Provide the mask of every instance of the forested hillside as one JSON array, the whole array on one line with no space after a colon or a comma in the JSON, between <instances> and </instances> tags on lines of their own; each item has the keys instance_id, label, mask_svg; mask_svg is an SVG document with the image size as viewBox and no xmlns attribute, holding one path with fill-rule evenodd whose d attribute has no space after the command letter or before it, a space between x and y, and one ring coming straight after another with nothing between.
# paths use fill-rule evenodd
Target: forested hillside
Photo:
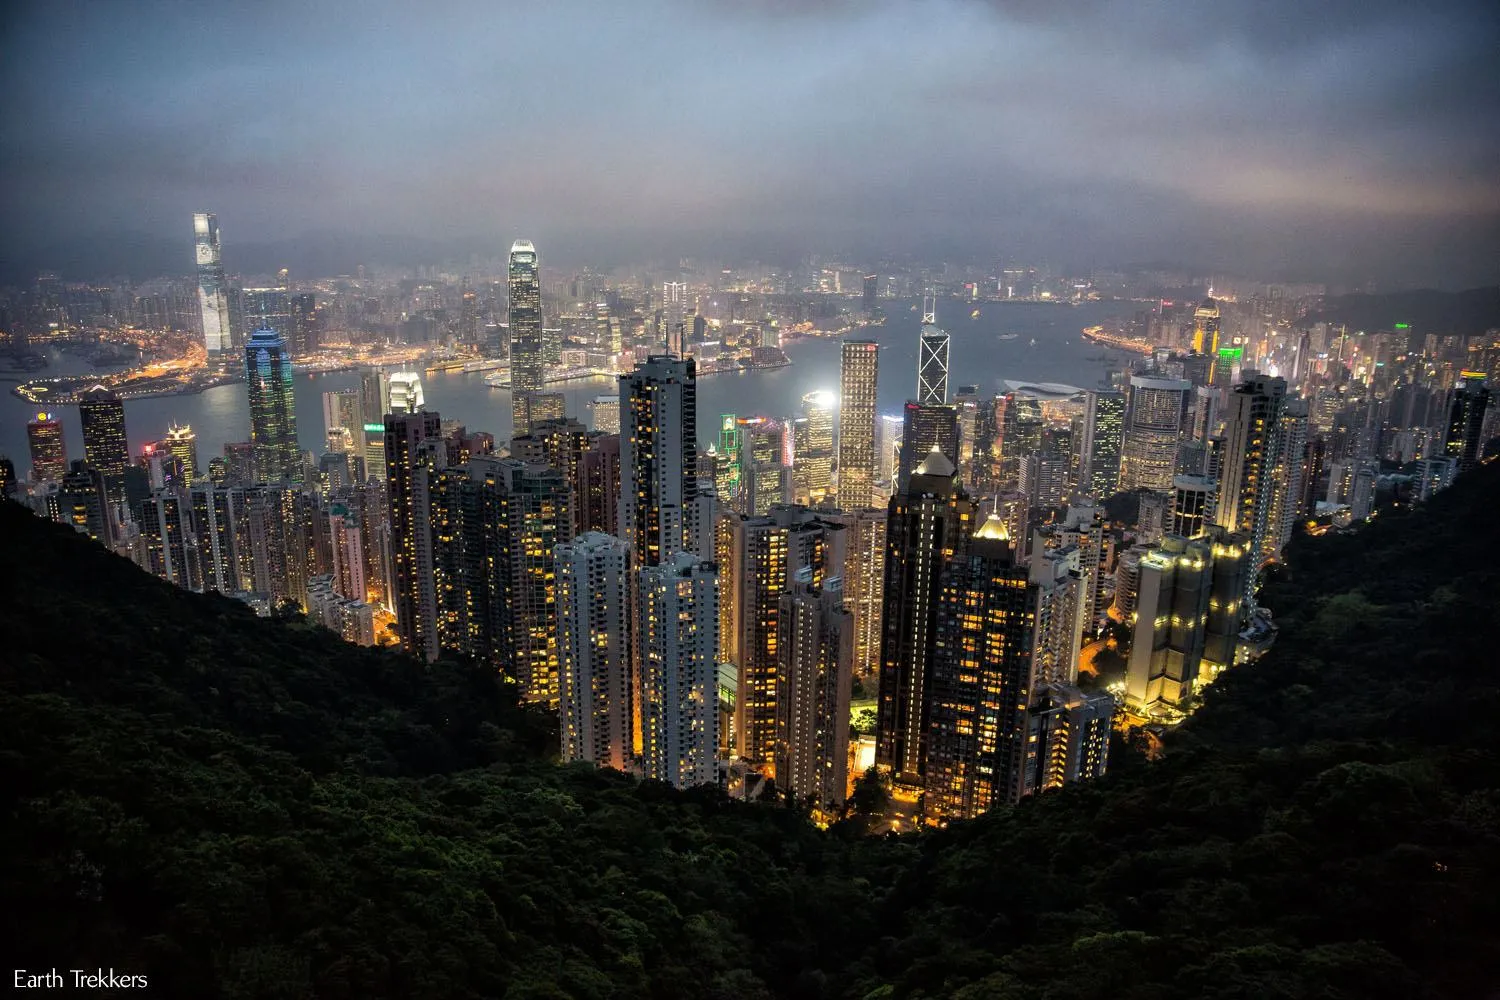
<instances>
[{"instance_id":1,"label":"forested hillside","mask_svg":"<svg viewBox=\"0 0 1500 1000\"><path fill-rule=\"evenodd\" d=\"M354 648L304 624L259 620L233 601L175 591L67 530L0 503L0 650L0 884L15 967L105 967L149 977L151 995L205 997L887 997L1034 998L1489 997L1500 978L1500 689L1494 631L1500 626L1499 466L1487 467L1418 512L1386 513L1359 535L1298 540L1265 596L1283 626L1279 644L1262 662L1224 677L1156 764L1117 753L1111 777L921 838L858 839L852 826L822 834L794 813L552 763L552 721L516 707L507 686L449 664L427 667L387 652Z\"/></svg>"}]
</instances>

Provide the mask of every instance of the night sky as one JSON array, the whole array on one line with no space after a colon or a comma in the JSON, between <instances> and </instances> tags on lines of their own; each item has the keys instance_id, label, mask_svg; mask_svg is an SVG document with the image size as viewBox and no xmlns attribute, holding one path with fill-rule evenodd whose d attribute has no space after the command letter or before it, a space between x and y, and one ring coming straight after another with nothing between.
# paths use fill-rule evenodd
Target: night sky
<instances>
[{"instance_id":1,"label":"night sky","mask_svg":"<svg viewBox=\"0 0 1500 1000\"><path fill-rule=\"evenodd\" d=\"M841 253L856 264L890 255L1042 261L1075 268L1157 260L1261 276L1457 287L1497 280L1500 257L1500 4L1363 0L1246 0L1220 3L1052 2L540 2L526 3L9 3L1 16L0 221L5 265L39 267L81 257L141 267L139 245L179 247L186 273L192 211L218 212L227 256L301 239L413 237L442 246L503 250L517 234L531 237L554 262L642 256Z\"/></svg>"}]
</instances>

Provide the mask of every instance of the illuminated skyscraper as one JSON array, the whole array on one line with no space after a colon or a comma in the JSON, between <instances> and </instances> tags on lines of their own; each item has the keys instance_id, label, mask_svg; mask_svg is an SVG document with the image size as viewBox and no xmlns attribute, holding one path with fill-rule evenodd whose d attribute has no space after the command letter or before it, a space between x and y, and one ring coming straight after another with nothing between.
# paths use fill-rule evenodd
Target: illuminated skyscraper
<instances>
[{"instance_id":1,"label":"illuminated skyscraper","mask_svg":"<svg viewBox=\"0 0 1500 1000\"><path fill-rule=\"evenodd\" d=\"M887 512L879 509L856 509L827 514L828 520L842 524L845 530L845 559L843 569L843 602L854 618L853 672L873 688L880 664L881 627Z\"/></svg>"},{"instance_id":2,"label":"illuminated skyscraper","mask_svg":"<svg viewBox=\"0 0 1500 1000\"><path fill-rule=\"evenodd\" d=\"M1180 706L1192 696L1197 686L1204 645L1212 576L1212 544L1206 539L1191 540L1170 534L1140 559L1140 580L1136 605L1136 619L1127 670L1126 699L1138 711L1150 711L1159 705Z\"/></svg>"},{"instance_id":3,"label":"illuminated skyscraper","mask_svg":"<svg viewBox=\"0 0 1500 1000\"><path fill-rule=\"evenodd\" d=\"M767 417L739 418L741 446L741 504L746 512L753 515L765 515L773 506L791 501L791 470L786 461L788 449L787 426L782 421Z\"/></svg>"},{"instance_id":4,"label":"illuminated skyscraper","mask_svg":"<svg viewBox=\"0 0 1500 1000\"><path fill-rule=\"evenodd\" d=\"M425 397L419 374L415 372L392 372L386 379L388 397L383 412L400 414L421 412L425 407Z\"/></svg>"},{"instance_id":5,"label":"illuminated skyscraper","mask_svg":"<svg viewBox=\"0 0 1500 1000\"><path fill-rule=\"evenodd\" d=\"M719 586L715 565L686 552L678 552L655 564L646 566L637 573L633 616L636 653L637 714L640 719L640 763L643 776L681 788L716 783L718 735L717 689Z\"/></svg>"},{"instance_id":6,"label":"illuminated skyscraper","mask_svg":"<svg viewBox=\"0 0 1500 1000\"><path fill-rule=\"evenodd\" d=\"M950 337L947 332L933 325L923 325L919 338L919 357L916 401L921 404L939 406L947 404L949 393L949 367Z\"/></svg>"},{"instance_id":7,"label":"illuminated skyscraper","mask_svg":"<svg viewBox=\"0 0 1500 1000\"><path fill-rule=\"evenodd\" d=\"M584 761L625 771L633 752L628 593L629 585L627 548L621 539L590 531L556 548L559 698L562 752L563 761Z\"/></svg>"},{"instance_id":8,"label":"illuminated skyscraper","mask_svg":"<svg viewBox=\"0 0 1500 1000\"><path fill-rule=\"evenodd\" d=\"M853 627L852 614L843 606L837 576L820 586L798 581L779 596L777 656L779 678L776 723L776 786L797 801L811 801L823 809L838 810L844 803L847 784Z\"/></svg>"},{"instance_id":9,"label":"illuminated skyscraper","mask_svg":"<svg viewBox=\"0 0 1500 1000\"><path fill-rule=\"evenodd\" d=\"M516 240L510 250L508 276L508 304L514 434L522 434L529 430L531 421L530 396L543 390L545 373L539 258L535 247L530 240Z\"/></svg>"},{"instance_id":10,"label":"illuminated skyscraper","mask_svg":"<svg viewBox=\"0 0 1500 1000\"><path fill-rule=\"evenodd\" d=\"M234 349L230 320L227 287L221 256L220 234L216 216L210 213L198 213L193 216L198 284L198 295L204 346L210 356Z\"/></svg>"},{"instance_id":11,"label":"illuminated skyscraper","mask_svg":"<svg viewBox=\"0 0 1500 1000\"><path fill-rule=\"evenodd\" d=\"M655 566L670 554L685 549L684 508L698 496L696 426L696 370L694 360L652 355L632 373L620 377L621 437L621 486L619 522L621 535L632 551L633 567Z\"/></svg>"},{"instance_id":12,"label":"illuminated skyscraper","mask_svg":"<svg viewBox=\"0 0 1500 1000\"><path fill-rule=\"evenodd\" d=\"M1286 400L1286 384L1283 379L1255 374L1236 387L1227 396L1225 411L1225 450L1219 481L1217 523L1228 531L1243 533L1249 537L1252 558L1258 567L1279 537L1281 525L1273 523L1281 438L1281 419ZM1252 573L1245 596L1247 605L1253 596L1254 578Z\"/></svg>"},{"instance_id":13,"label":"illuminated skyscraper","mask_svg":"<svg viewBox=\"0 0 1500 1000\"><path fill-rule=\"evenodd\" d=\"M841 345L840 391L838 431L838 467L837 502L843 510L862 510L872 506L876 461L876 445L875 441L879 346L876 342L867 340L846 340ZM867 299L871 284L867 278Z\"/></svg>"},{"instance_id":14,"label":"illuminated skyscraper","mask_svg":"<svg viewBox=\"0 0 1500 1000\"><path fill-rule=\"evenodd\" d=\"M863 311L866 317L872 317L877 313L878 277L875 273L863 275L862 298Z\"/></svg>"},{"instance_id":15,"label":"illuminated skyscraper","mask_svg":"<svg viewBox=\"0 0 1500 1000\"><path fill-rule=\"evenodd\" d=\"M1091 390L1087 394L1087 403L1082 426L1083 434L1079 450L1082 464L1079 477L1079 491L1102 501L1118 491L1126 406L1124 394L1118 391Z\"/></svg>"},{"instance_id":16,"label":"illuminated skyscraper","mask_svg":"<svg viewBox=\"0 0 1500 1000\"><path fill-rule=\"evenodd\" d=\"M130 462L125 423L123 402L112 392L100 384L80 394L79 410L84 442L85 461L103 475L110 499L123 500L124 478Z\"/></svg>"},{"instance_id":17,"label":"illuminated skyscraper","mask_svg":"<svg viewBox=\"0 0 1500 1000\"><path fill-rule=\"evenodd\" d=\"M190 483L199 475L196 435L189 426L180 426L172 424L160 445L181 464L183 480Z\"/></svg>"},{"instance_id":18,"label":"illuminated skyscraper","mask_svg":"<svg viewBox=\"0 0 1500 1000\"><path fill-rule=\"evenodd\" d=\"M685 327L687 300L687 284L683 282L668 282L663 283L662 310L664 331L664 348L667 354L680 356L685 353L685 348L688 332Z\"/></svg>"},{"instance_id":19,"label":"illuminated skyscraper","mask_svg":"<svg viewBox=\"0 0 1500 1000\"><path fill-rule=\"evenodd\" d=\"M1212 298L1207 298L1195 309L1192 342L1192 350L1196 354L1217 358L1219 350L1221 313L1217 302ZM1210 381L1214 380L1211 374Z\"/></svg>"},{"instance_id":20,"label":"illuminated skyscraper","mask_svg":"<svg viewBox=\"0 0 1500 1000\"><path fill-rule=\"evenodd\" d=\"M300 482L302 477L301 453L297 441L293 366L283 338L274 330L264 327L254 331L246 345L245 372L248 390L251 438L255 475L265 481Z\"/></svg>"},{"instance_id":21,"label":"illuminated skyscraper","mask_svg":"<svg viewBox=\"0 0 1500 1000\"><path fill-rule=\"evenodd\" d=\"M114 545L114 525L104 478L101 472L84 461L75 460L62 478L59 494L60 513L63 521L93 539L110 548Z\"/></svg>"},{"instance_id":22,"label":"illuminated skyscraper","mask_svg":"<svg viewBox=\"0 0 1500 1000\"><path fill-rule=\"evenodd\" d=\"M958 435L957 412L953 406L908 401L904 406L899 468L893 491L898 492L904 488L915 467L926 460L930 452L935 448L956 465L958 450Z\"/></svg>"},{"instance_id":23,"label":"illuminated skyscraper","mask_svg":"<svg viewBox=\"0 0 1500 1000\"><path fill-rule=\"evenodd\" d=\"M439 654L431 508L432 490L438 471L446 466L446 450L442 441L440 416L437 412L387 413L383 427L392 555L393 602L403 650L431 661Z\"/></svg>"},{"instance_id":24,"label":"illuminated skyscraper","mask_svg":"<svg viewBox=\"0 0 1500 1000\"><path fill-rule=\"evenodd\" d=\"M832 505L832 472L834 456L834 424L837 399L832 393L818 391L807 394L803 399L803 416L793 423L794 458L792 467L795 502L818 506Z\"/></svg>"},{"instance_id":25,"label":"illuminated skyscraper","mask_svg":"<svg viewBox=\"0 0 1500 1000\"><path fill-rule=\"evenodd\" d=\"M54 414L47 412L38 412L33 420L28 422L27 431L32 468L32 480L60 482L67 470L66 446L61 422Z\"/></svg>"},{"instance_id":26,"label":"illuminated skyscraper","mask_svg":"<svg viewBox=\"0 0 1500 1000\"><path fill-rule=\"evenodd\" d=\"M1122 443L1119 487L1121 491L1148 489L1161 492L1170 491L1176 471L1180 432L1192 386L1187 380L1140 376L1133 376L1130 383L1130 398Z\"/></svg>"},{"instance_id":27,"label":"illuminated skyscraper","mask_svg":"<svg viewBox=\"0 0 1500 1000\"><path fill-rule=\"evenodd\" d=\"M1487 373L1479 371L1463 371L1450 403L1448 419L1443 441L1444 455L1455 460L1460 474L1472 468L1478 460L1482 443L1482 430L1490 393L1485 384Z\"/></svg>"},{"instance_id":28,"label":"illuminated skyscraper","mask_svg":"<svg viewBox=\"0 0 1500 1000\"><path fill-rule=\"evenodd\" d=\"M365 424L362 391L353 388L326 392L322 394L324 419L325 439L329 444L329 451L338 450L333 446L337 444L353 456L364 457L366 449Z\"/></svg>"},{"instance_id":29,"label":"illuminated skyscraper","mask_svg":"<svg viewBox=\"0 0 1500 1000\"><path fill-rule=\"evenodd\" d=\"M253 589L253 562L249 539L249 517L246 506L246 492L243 488L199 484L191 487L189 496L193 512L193 520L204 590L229 594Z\"/></svg>"},{"instance_id":30,"label":"illuminated skyscraper","mask_svg":"<svg viewBox=\"0 0 1500 1000\"><path fill-rule=\"evenodd\" d=\"M885 563L884 606L878 715L877 763L892 772L898 784L919 788L923 785L929 732L928 701L938 629L941 575L948 562L965 559L975 520L975 505L956 482L954 463L934 449L913 472L906 487L890 500Z\"/></svg>"},{"instance_id":31,"label":"illuminated skyscraper","mask_svg":"<svg viewBox=\"0 0 1500 1000\"><path fill-rule=\"evenodd\" d=\"M137 563L150 572L184 589L201 590L200 568L193 531L188 495L171 490L161 490L153 493L140 507L140 534L137 541Z\"/></svg>"}]
</instances>

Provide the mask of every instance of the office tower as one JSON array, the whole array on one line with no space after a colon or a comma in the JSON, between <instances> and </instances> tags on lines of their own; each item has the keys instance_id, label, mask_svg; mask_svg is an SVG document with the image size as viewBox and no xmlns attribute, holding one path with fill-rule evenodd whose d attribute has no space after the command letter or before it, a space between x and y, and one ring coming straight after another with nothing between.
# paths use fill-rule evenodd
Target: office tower
<instances>
[{"instance_id":1,"label":"office tower","mask_svg":"<svg viewBox=\"0 0 1500 1000\"><path fill-rule=\"evenodd\" d=\"M740 445L741 474L740 479L740 505L746 514L765 515L773 506L791 501L791 469L787 461L788 444L787 427L782 421L766 417L738 418Z\"/></svg>"},{"instance_id":2,"label":"office tower","mask_svg":"<svg viewBox=\"0 0 1500 1000\"><path fill-rule=\"evenodd\" d=\"M1213 298L1207 298L1195 309L1193 322L1192 351L1196 354L1217 358L1219 353L1220 329L1221 316L1219 306ZM1211 373L1209 382L1217 381L1215 375Z\"/></svg>"},{"instance_id":3,"label":"office tower","mask_svg":"<svg viewBox=\"0 0 1500 1000\"><path fill-rule=\"evenodd\" d=\"M618 520L621 483L620 456L620 436L616 434L596 434L590 436L588 449L581 458L578 470L579 483L576 491L578 508L575 520L580 533L593 532L619 536Z\"/></svg>"},{"instance_id":4,"label":"office tower","mask_svg":"<svg viewBox=\"0 0 1500 1000\"><path fill-rule=\"evenodd\" d=\"M1277 459L1272 470L1273 479L1268 527L1263 549L1258 555L1259 562L1267 562L1279 558L1284 547L1291 538L1298 520L1303 516L1303 506L1309 462L1308 434L1309 408L1306 400L1289 397L1284 404L1276 432L1279 439L1276 445Z\"/></svg>"},{"instance_id":5,"label":"office tower","mask_svg":"<svg viewBox=\"0 0 1500 1000\"><path fill-rule=\"evenodd\" d=\"M636 650L637 713L640 720L640 763L643 776L681 788L717 782L718 717L716 692L718 653L718 576L714 565L685 552L677 552L642 568L635 579L636 588L633 643Z\"/></svg>"},{"instance_id":6,"label":"office tower","mask_svg":"<svg viewBox=\"0 0 1500 1000\"><path fill-rule=\"evenodd\" d=\"M1466 371L1460 372L1460 380L1453 393L1443 440L1443 455L1457 460L1457 473L1461 474L1473 468L1478 461L1483 443L1482 432L1490 391L1485 387L1486 371Z\"/></svg>"},{"instance_id":7,"label":"office tower","mask_svg":"<svg viewBox=\"0 0 1500 1000\"><path fill-rule=\"evenodd\" d=\"M513 405L513 424L515 433L525 433L530 427L530 395L541 392L545 381L545 368L539 260L535 247L529 240L516 240L510 251L508 273L508 306L511 365L511 386Z\"/></svg>"},{"instance_id":8,"label":"office tower","mask_svg":"<svg viewBox=\"0 0 1500 1000\"><path fill-rule=\"evenodd\" d=\"M722 616L719 623L722 658L738 667L736 727L738 756L774 773L778 708L781 693L778 654L780 597L798 580L817 587L841 573L845 556L844 527L799 506L777 505L765 516L726 514L718 530L729 537L718 567L722 577Z\"/></svg>"},{"instance_id":9,"label":"office tower","mask_svg":"<svg viewBox=\"0 0 1500 1000\"><path fill-rule=\"evenodd\" d=\"M851 613L854 631L853 650L853 674L873 684L879 673L887 511L875 509L857 509L828 514L826 519L845 526L845 559L842 571L844 603Z\"/></svg>"},{"instance_id":10,"label":"office tower","mask_svg":"<svg viewBox=\"0 0 1500 1000\"><path fill-rule=\"evenodd\" d=\"M1286 384L1283 379L1253 374L1228 394L1225 411L1225 452L1220 475L1216 523L1231 532L1242 532L1249 536L1256 564L1260 564L1279 536L1279 524L1273 529L1272 519L1277 483L1276 469L1280 460L1281 418L1286 399ZM1244 596L1247 606L1253 601L1255 580L1252 573Z\"/></svg>"},{"instance_id":11,"label":"office tower","mask_svg":"<svg viewBox=\"0 0 1500 1000\"><path fill-rule=\"evenodd\" d=\"M916 401L924 405L941 406L947 404L949 393L949 366L950 338L948 333L932 325L923 325L919 337L919 357Z\"/></svg>"},{"instance_id":12,"label":"office tower","mask_svg":"<svg viewBox=\"0 0 1500 1000\"><path fill-rule=\"evenodd\" d=\"M1026 495L1029 507L1036 509L1058 508L1067 502L1069 461L1067 457L1041 452L1026 456L1021 463L1019 489Z\"/></svg>"},{"instance_id":13,"label":"office tower","mask_svg":"<svg viewBox=\"0 0 1500 1000\"><path fill-rule=\"evenodd\" d=\"M235 346L230 320L227 284L222 263L219 229L216 216L210 213L197 213L193 216L198 284L198 298L204 346L210 356L232 350Z\"/></svg>"},{"instance_id":14,"label":"office tower","mask_svg":"<svg viewBox=\"0 0 1500 1000\"><path fill-rule=\"evenodd\" d=\"M1043 450L1045 424L1039 401L1031 397L1008 393L996 400L1000 445L998 485L1007 491L1018 488L1022 465L1027 456Z\"/></svg>"},{"instance_id":15,"label":"office tower","mask_svg":"<svg viewBox=\"0 0 1500 1000\"><path fill-rule=\"evenodd\" d=\"M67 463L65 441L61 422L54 414L47 412L38 412L33 420L28 422L27 432L32 468L32 480L36 482L59 482L67 471Z\"/></svg>"},{"instance_id":16,"label":"office tower","mask_svg":"<svg viewBox=\"0 0 1500 1000\"><path fill-rule=\"evenodd\" d=\"M838 399L832 393L817 391L803 396L803 417L794 423L793 473L796 502L818 506L831 506L833 502L834 424Z\"/></svg>"},{"instance_id":17,"label":"office tower","mask_svg":"<svg viewBox=\"0 0 1500 1000\"><path fill-rule=\"evenodd\" d=\"M621 482L619 528L632 553L633 566L653 566L684 547L682 516L684 507L697 494L696 407L696 369L694 360L653 355L631 373L620 377L621 435Z\"/></svg>"},{"instance_id":18,"label":"office tower","mask_svg":"<svg viewBox=\"0 0 1500 1000\"><path fill-rule=\"evenodd\" d=\"M197 478L199 473L196 436L190 426L181 426L170 424L166 436L161 443L161 448L180 463L184 482L191 482Z\"/></svg>"},{"instance_id":19,"label":"office tower","mask_svg":"<svg viewBox=\"0 0 1500 1000\"><path fill-rule=\"evenodd\" d=\"M1001 519L991 516L972 538L953 537L951 557L932 560L940 583L914 583L931 588L934 607L924 656L928 672L916 693L897 691L897 698L912 697L909 724L922 727L906 736L907 765L886 757L904 773L920 777L929 816L939 821L971 818L998 804L1016 801L1024 792L1026 713L1032 686L1032 645L1038 589L1018 563ZM941 528L968 531L967 517ZM888 747L883 724L879 751L883 757ZM884 682L881 693L882 723L887 702ZM920 754L912 758L912 750L925 742ZM894 521L900 497L892 503Z\"/></svg>"},{"instance_id":20,"label":"office tower","mask_svg":"<svg viewBox=\"0 0 1500 1000\"><path fill-rule=\"evenodd\" d=\"M1092 390L1087 393L1086 408L1082 425L1082 441L1079 447L1081 462L1079 474L1079 491L1102 502L1118 491L1121 456L1126 410L1124 392Z\"/></svg>"},{"instance_id":21,"label":"office tower","mask_svg":"<svg viewBox=\"0 0 1500 1000\"><path fill-rule=\"evenodd\" d=\"M394 609L404 651L434 661L439 653L431 510L431 490L438 471L446 465L446 452L441 439L441 418L437 412L387 413L383 426L384 454L389 507Z\"/></svg>"},{"instance_id":22,"label":"office tower","mask_svg":"<svg viewBox=\"0 0 1500 1000\"><path fill-rule=\"evenodd\" d=\"M854 631L851 613L843 606L838 577L831 577L822 586L798 581L780 595L777 621L778 695L777 699L775 772L778 789L789 795L793 801L811 801L819 808L836 811L844 804L848 779L850 700Z\"/></svg>"},{"instance_id":23,"label":"office tower","mask_svg":"<svg viewBox=\"0 0 1500 1000\"><path fill-rule=\"evenodd\" d=\"M1141 489L1170 492L1176 469L1180 431L1192 385L1186 380L1134 375L1130 381L1130 397L1122 440L1119 489L1126 492Z\"/></svg>"},{"instance_id":24,"label":"office tower","mask_svg":"<svg viewBox=\"0 0 1500 1000\"><path fill-rule=\"evenodd\" d=\"M885 486L886 502L893 492L899 475L901 448L906 417L904 413L897 415L881 415L877 421L877 453L876 480Z\"/></svg>"},{"instance_id":25,"label":"office tower","mask_svg":"<svg viewBox=\"0 0 1500 1000\"><path fill-rule=\"evenodd\" d=\"M388 410L389 400L389 380L386 372L378 367L364 371L361 377L360 400L359 412L366 425L378 422ZM383 437L383 422L381 425Z\"/></svg>"},{"instance_id":26,"label":"office tower","mask_svg":"<svg viewBox=\"0 0 1500 1000\"><path fill-rule=\"evenodd\" d=\"M957 413L954 407L946 405L931 405L908 401L904 406L899 466L892 493L899 492L909 480L913 469L924 461L935 448L952 462L958 451Z\"/></svg>"},{"instance_id":27,"label":"office tower","mask_svg":"<svg viewBox=\"0 0 1500 1000\"><path fill-rule=\"evenodd\" d=\"M319 328L315 293L308 292L286 295L290 333L288 346L295 357L300 357L317 351L319 346Z\"/></svg>"},{"instance_id":28,"label":"office tower","mask_svg":"<svg viewBox=\"0 0 1500 1000\"><path fill-rule=\"evenodd\" d=\"M109 548L113 548L114 542L113 520L110 510L110 499L103 473L81 460L74 460L61 480L59 495L59 508L62 521Z\"/></svg>"},{"instance_id":29,"label":"office tower","mask_svg":"<svg viewBox=\"0 0 1500 1000\"><path fill-rule=\"evenodd\" d=\"M137 563L150 572L184 589L201 590L200 569L188 498L184 493L164 490L153 493L140 507Z\"/></svg>"},{"instance_id":30,"label":"office tower","mask_svg":"<svg viewBox=\"0 0 1500 1000\"><path fill-rule=\"evenodd\" d=\"M425 407L425 396L419 373L415 372L394 372L386 376L387 400L381 413L408 414L421 412Z\"/></svg>"},{"instance_id":31,"label":"office tower","mask_svg":"<svg viewBox=\"0 0 1500 1000\"><path fill-rule=\"evenodd\" d=\"M873 488L876 472L876 414L879 359L879 344L868 340L846 340L841 343L838 437L838 462L837 503L842 510L861 510L873 506ZM873 275L866 278L867 309L872 307Z\"/></svg>"},{"instance_id":32,"label":"office tower","mask_svg":"<svg viewBox=\"0 0 1500 1000\"><path fill-rule=\"evenodd\" d=\"M1216 485L1206 476L1181 475L1174 477L1173 499L1167 533L1189 539L1200 538L1214 522L1215 510L1214 494Z\"/></svg>"},{"instance_id":33,"label":"office tower","mask_svg":"<svg viewBox=\"0 0 1500 1000\"><path fill-rule=\"evenodd\" d=\"M630 762L633 744L630 663L627 550L623 540L597 532L588 532L556 547L556 564L559 698L562 760L583 761L624 771Z\"/></svg>"},{"instance_id":34,"label":"office tower","mask_svg":"<svg viewBox=\"0 0 1500 1000\"><path fill-rule=\"evenodd\" d=\"M327 392L322 394L325 435L330 444L330 451L337 450L331 446L337 440L342 449L352 455L363 457L367 449L365 433L365 415L362 390L352 388ZM379 412L382 416L385 412L383 408Z\"/></svg>"},{"instance_id":35,"label":"office tower","mask_svg":"<svg viewBox=\"0 0 1500 1000\"><path fill-rule=\"evenodd\" d=\"M248 550L248 524L246 508L246 495L243 488L199 484L191 487L189 493L197 550L200 561L203 590L231 594L252 589L249 577L252 556Z\"/></svg>"},{"instance_id":36,"label":"office tower","mask_svg":"<svg viewBox=\"0 0 1500 1000\"><path fill-rule=\"evenodd\" d=\"M80 394L79 410L82 427L86 462L102 474L111 500L123 500L125 471L130 462L125 423L123 402L112 392L101 385L97 385Z\"/></svg>"},{"instance_id":37,"label":"office tower","mask_svg":"<svg viewBox=\"0 0 1500 1000\"><path fill-rule=\"evenodd\" d=\"M687 337L687 332L684 328L687 304L687 284L683 282L668 282L663 283L662 313L664 350L667 354L680 356L684 354Z\"/></svg>"},{"instance_id":38,"label":"office tower","mask_svg":"<svg viewBox=\"0 0 1500 1000\"><path fill-rule=\"evenodd\" d=\"M873 317L877 311L878 276L874 274L865 274L862 280L862 308L866 317Z\"/></svg>"},{"instance_id":39,"label":"office tower","mask_svg":"<svg viewBox=\"0 0 1500 1000\"><path fill-rule=\"evenodd\" d=\"M263 327L254 331L246 345L245 368L248 391L251 440L255 478L265 481L301 482L302 477L302 457L297 441L293 366L284 341L276 331Z\"/></svg>"},{"instance_id":40,"label":"office tower","mask_svg":"<svg viewBox=\"0 0 1500 1000\"><path fill-rule=\"evenodd\" d=\"M935 645L938 636L939 580L947 563L965 559L974 524L975 506L955 480L955 466L935 448L913 472L907 485L891 499L888 510L878 716L877 762L894 774L898 784L921 788L927 749L929 691Z\"/></svg>"},{"instance_id":41,"label":"office tower","mask_svg":"<svg viewBox=\"0 0 1500 1000\"><path fill-rule=\"evenodd\" d=\"M1212 546L1207 539L1190 540L1179 536L1168 536L1139 559L1140 574L1133 639L1127 667L1126 700L1136 711L1149 712L1160 706L1181 707L1194 695L1204 648L1212 578Z\"/></svg>"}]
</instances>

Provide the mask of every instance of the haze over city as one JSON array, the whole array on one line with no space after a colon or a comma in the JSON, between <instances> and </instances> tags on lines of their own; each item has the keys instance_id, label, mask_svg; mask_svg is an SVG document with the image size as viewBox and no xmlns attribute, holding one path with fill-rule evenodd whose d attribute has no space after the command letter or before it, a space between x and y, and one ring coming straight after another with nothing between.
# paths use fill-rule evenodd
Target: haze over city
<instances>
[{"instance_id":1,"label":"haze over city","mask_svg":"<svg viewBox=\"0 0 1500 1000\"><path fill-rule=\"evenodd\" d=\"M553 261L567 264L689 255L792 257L806 252L1041 260L1075 270L1157 260L1271 279L1460 288L1492 279L1500 246L1497 12L1485 3L1238 2L1218 5L1000 2L652 3L211 5L74 3L7 5L2 51L4 270L17 279L46 267L76 278L180 272L182 218L209 206L235 246L232 268L337 273L364 261L401 264L503 252L518 232L546 239Z\"/></svg>"}]
</instances>

